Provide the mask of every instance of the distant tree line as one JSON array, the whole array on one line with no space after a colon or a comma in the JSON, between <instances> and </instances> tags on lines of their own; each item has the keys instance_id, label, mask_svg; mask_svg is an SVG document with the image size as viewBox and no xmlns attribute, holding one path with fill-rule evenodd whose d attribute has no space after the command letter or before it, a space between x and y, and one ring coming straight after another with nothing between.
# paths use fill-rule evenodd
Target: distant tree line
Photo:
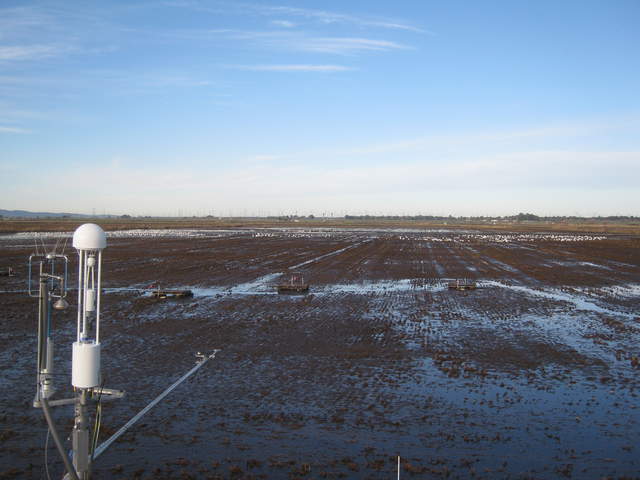
<instances>
[{"instance_id":1,"label":"distant tree line","mask_svg":"<svg viewBox=\"0 0 640 480\"><path fill-rule=\"evenodd\" d=\"M600 221L640 221L640 217L636 216L602 216L590 217L568 216L540 216L530 213L523 213L521 212L516 215L506 216L459 216L455 217L451 215L445 216L423 215L344 215L346 220L357 220L365 221L369 220L426 221L457 221L468 222L477 221L481 222L492 221L516 221L520 222L527 221L543 221L552 222L593 220Z\"/></svg>"},{"instance_id":2,"label":"distant tree line","mask_svg":"<svg viewBox=\"0 0 640 480\"><path fill-rule=\"evenodd\" d=\"M421 215L345 215L345 220L414 220L418 221L431 220L452 220L456 218L452 216L443 216ZM461 219L466 217L457 217Z\"/></svg>"},{"instance_id":3,"label":"distant tree line","mask_svg":"<svg viewBox=\"0 0 640 480\"><path fill-rule=\"evenodd\" d=\"M295 214L297 215L288 215L270 216L264 217L269 220L290 221L304 219L314 219L315 215L311 214L306 216L304 215L299 215Z\"/></svg>"},{"instance_id":4,"label":"distant tree line","mask_svg":"<svg viewBox=\"0 0 640 480\"><path fill-rule=\"evenodd\" d=\"M539 216L532 213L521 212L515 215L505 216L460 216L446 215L344 215L344 217L322 216L323 219L336 219L341 218L354 221L373 221L377 220L398 221L430 221L453 222L564 222L583 222L587 221L604 222L640 222L640 216L623 216L619 215L609 216L593 216L589 217L575 216ZM178 218L186 219L193 218L211 219L218 218L212 215L194 216L187 217L183 216L174 217L168 216L130 215L131 214L113 215L106 214L93 216L80 214L58 213L35 213L23 211L14 211L0 210L0 221L15 218L26 218L43 219L47 218L78 219L83 218L132 219L136 218L141 219L163 218L167 219ZM284 221L312 220L318 218L314 214L304 215L294 214L290 215L241 217L234 218L248 218Z\"/></svg>"}]
</instances>

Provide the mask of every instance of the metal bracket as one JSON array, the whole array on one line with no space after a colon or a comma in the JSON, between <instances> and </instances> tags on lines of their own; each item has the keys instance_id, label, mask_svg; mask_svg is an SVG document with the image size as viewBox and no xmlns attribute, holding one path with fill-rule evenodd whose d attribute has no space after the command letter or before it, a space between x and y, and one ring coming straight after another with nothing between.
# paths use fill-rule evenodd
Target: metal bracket
<instances>
[{"instance_id":1,"label":"metal bracket","mask_svg":"<svg viewBox=\"0 0 640 480\"><path fill-rule=\"evenodd\" d=\"M93 388L92 398L94 399L99 396L102 401L106 401L118 399L125 397L125 391L121 390L106 388Z\"/></svg>"},{"instance_id":2,"label":"metal bracket","mask_svg":"<svg viewBox=\"0 0 640 480\"><path fill-rule=\"evenodd\" d=\"M123 398L127 393L123 390L104 388L98 388L93 389L92 397L91 398L95 400L99 395L101 401L109 401ZM76 398L63 398L65 399L47 400L50 407L69 405L75 404ZM42 405L37 392L32 404L36 408L42 408Z\"/></svg>"}]
</instances>

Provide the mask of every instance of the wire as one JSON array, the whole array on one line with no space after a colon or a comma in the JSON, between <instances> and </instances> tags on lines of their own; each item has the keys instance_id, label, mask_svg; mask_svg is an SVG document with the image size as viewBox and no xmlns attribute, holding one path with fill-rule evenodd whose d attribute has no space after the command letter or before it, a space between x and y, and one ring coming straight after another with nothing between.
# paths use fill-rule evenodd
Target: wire
<instances>
[{"instance_id":1,"label":"wire","mask_svg":"<svg viewBox=\"0 0 640 480\"><path fill-rule=\"evenodd\" d=\"M44 240L44 237L40 236L37 237L40 239L40 240L43 252L43 255L45 255L47 254L46 247Z\"/></svg>"},{"instance_id":2,"label":"wire","mask_svg":"<svg viewBox=\"0 0 640 480\"><path fill-rule=\"evenodd\" d=\"M61 253L63 256L67 245L68 239L68 237L66 237L65 236L63 245L62 247L62 251Z\"/></svg>"},{"instance_id":3,"label":"wire","mask_svg":"<svg viewBox=\"0 0 640 480\"><path fill-rule=\"evenodd\" d=\"M52 480L51 479L48 466L48 446L50 433L50 429L48 428L47 427L47 431L45 443L44 459L45 469L46 475L48 480Z\"/></svg>"},{"instance_id":4,"label":"wire","mask_svg":"<svg viewBox=\"0 0 640 480\"><path fill-rule=\"evenodd\" d=\"M91 456L93 462L93 457L96 447L97 449L97 444L99 435L99 431L101 426L102 408L101 402L97 404L96 412L96 416L92 438L91 447Z\"/></svg>"},{"instance_id":5,"label":"wire","mask_svg":"<svg viewBox=\"0 0 640 480\"><path fill-rule=\"evenodd\" d=\"M102 408L102 402L101 404L103 390L105 383L105 377L103 376L97 401L96 414L93 433L91 443L91 458L93 462L94 453L96 449L99 436L99 431L101 426Z\"/></svg>"}]
</instances>

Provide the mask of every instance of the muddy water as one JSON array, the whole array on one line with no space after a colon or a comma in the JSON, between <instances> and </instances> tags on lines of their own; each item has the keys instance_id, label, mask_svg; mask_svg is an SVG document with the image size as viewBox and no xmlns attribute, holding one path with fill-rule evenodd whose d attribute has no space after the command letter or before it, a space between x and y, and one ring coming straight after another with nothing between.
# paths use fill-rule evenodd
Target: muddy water
<instances>
[{"instance_id":1,"label":"muddy water","mask_svg":"<svg viewBox=\"0 0 640 480\"><path fill-rule=\"evenodd\" d=\"M638 366L640 331L640 239L622 237L432 231L269 230L124 232L112 235L104 255L103 373L107 387L126 389L128 397L103 405L103 440L193 365L195 351L222 351L139 422L95 463L98 478L392 478L400 454L404 478L595 478L640 476L640 426ZM46 430L40 411L33 409L36 303L24 295L24 262L31 251L28 235L0 238L2 264L13 265L23 276L0 279L2 310L0 330L0 422L1 428L0 477L43 478ZM76 330L73 309L54 318L59 396L69 396L70 346ZM307 296L278 296L274 286L295 267L312 284ZM169 288L193 288L192 299L157 301L143 290L153 281ZM480 288L466 292L448 291L447 279L474 278ZM58 407L54 415L65 437L71 429L72 408ZM61 476L61 462L49 441L48 462L52 478Z\"/></svg>"}]
</instances>

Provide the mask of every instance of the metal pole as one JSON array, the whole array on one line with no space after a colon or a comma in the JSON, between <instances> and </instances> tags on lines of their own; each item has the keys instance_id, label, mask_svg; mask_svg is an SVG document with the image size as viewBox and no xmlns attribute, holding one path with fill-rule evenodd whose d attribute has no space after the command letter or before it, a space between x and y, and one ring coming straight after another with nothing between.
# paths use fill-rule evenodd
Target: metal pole
<instances>
[{"instance_id":1,"label":"metal pole","mask_svg":"<svg viewBox=\"0 0 640 480\"><path fill-rule=\"evenodd\" d=\"M78 275L78 305L77 328L77 337L76 341L80 342L81 322L81 313L84 309L84 305L82 301L82 290L81 286L83 285L83 251L78 251L79 260Z\"/></svg>"},{"instance_id":2,"label":"metal pole","mask_svg":"<svg viewBox=\"0 0 640 480\"><path fill-rule=\"evenodd\" d=\"M81 337L84 341L88 336L87 327L87 293L89 282L89 278L90 268L87 263L88 259L87 252L82 252L85 257L85 262L83 275L83 292L84 300L83 298L82 319L82 328Z\"/></svg>"},{"instance_id":3,"label":"metal pole","mask_svg":"<svg viewBox=\"0 0 640 480\"><path fill-rule=\"evenodd\" d=\"M39 294L38 331L37 361L38 381L38 385L40 381L40 374L44 367L44 363L43 358L45 358L44 352L45 346L44 340L46 327L46 299L47 293L46 284L46 280L41 274L39 281Z\"/></svg>"},{"instance_id":4,"label":"metal pole","mask_svg":"<svg viewBox=\"0 0 640 480\"><path fill-rule=\"evenodd\" d=\"M99 344L100 342L99 332L100 324L100 316L101 284L101 273L102 255L102 251L98 251L98 272L96 297L96 327L95 325L96 333L96 343Z\"/></svg>"},{"instance_id":5,"label":"metal pole","mask_svg":"<svg viewBox=\"0 0 640 480\"><path fill-rule=\"evenodd\" d=\"M52 391L53 358L53 352L52 325L52 298L53 290L51 287L53 280L49 276L46 286L45 300L46 314L46 327L44 341L45 346L44 365L44 373L46 373L47 379L47 383Z\"/></svg>"},{"instance_id":6,"label":"metal pole","mask_svg":"<svg viewBox=\"0 0 640 480\"><path fill-rule=\"evenodd\" d=\"M53 343L50 338L50 328L49 324L50 320L50 303L48 287L48 278L42 274L42 263L41 266L41 273L39 281L39 300L37 362L38 366L36 398L34 404L35 405L41 397L46 398L50 397L53 393L53 385L51 375L52 371L53 353Z\"/></svg>"},{"instance_id":7,"label":"metal pole","mask_svg":"<svg viewBox=\"0 0 640 480\"><path fill-rule=\"evenodd\" d=\"M87 389L81 389L76 398L75 409L75 420L72 435L73 459L73 465L79 476L83 480L89 479L90 475L89 446L89 425L87 411Z\"/></svg>"},{"instance_id":8,"label":"metal pole","mask_svg":"<svg viewBox=\"0 0 640 480\"><path fill-rule=\"evenodd\" d=\"M49 407L48 401L44 397L40 399L43 409L44 415L55 444L62 459L66 469L69 474L73 480L80 480L75 470L71 464L67 455L66 454L63 446L52 418Z\"/></svg>"}]
</instances>

